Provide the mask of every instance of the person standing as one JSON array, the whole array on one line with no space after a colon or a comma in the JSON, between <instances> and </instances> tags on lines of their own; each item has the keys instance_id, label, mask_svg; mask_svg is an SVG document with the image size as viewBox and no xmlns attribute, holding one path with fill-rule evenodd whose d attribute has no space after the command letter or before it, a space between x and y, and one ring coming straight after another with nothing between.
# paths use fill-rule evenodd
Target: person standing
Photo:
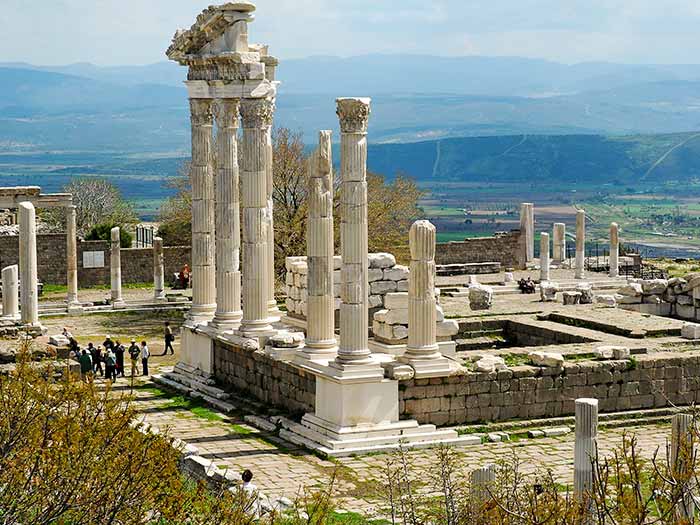
<instances>
[{"instance_id":1,"label":"person standing","mask_svg":"<svg viewBox=\"0 0 700 525\"><path fill-rule=\"evenodd\" d=\"M85 349L83 349L79 358L80 367L81 371L81 377L83 381L87 381L93 370L92 363L92 359L90 353Z\"/></svg>"},{"instance_id":2,"label":"person standing","mask_svg":"<svg viewBox=\"0 0 700 525\"><path fill-rule=\"evenodd\" d=\"M129 355L131 360L131 377L138 375L138 360L140 356L141 352L139 347L134 339L132 339L131 344L128 350Z\"/></svg>"},{"instance_id":3,"label":"person standing","mask_svg":"<svg viewBox=\"0 0 700 525\"><path fill-rule=\"evenodd\" d=\"M115 344L112 340L110 335L107 335L105 340L102 345L106 354L109 350L113 350Z\"/></svg>"},{"instance_id":4,"label":"person standing","mask_svg":"<svg viewBox=\"0 0 700 525\"><path fill-rule=\"evenodd\" d=\"M102 358L103 360L102 351L102 346L94 347L90 342L88 347L91 353L94 375L99 371L100 375L104 377L104 372L102 366Z\"/></svg>"},{"instance_id":5,"label":"person standing","mask_svg":"<svg viewBox=\"0 0 700 525\"><path fill-rule=\"evenodd\" d=\"M173 356L174 354L174 350L172 344L174 340L174 336L169 322L166 321L165 324L164 333L165 349L162 355L166 355L169 349Z\"/></svg>"},{"instance_id":6,"label":"person standing","mask_svg":"<svg viewBox=\"0 0 700 525\"><path fill-rule=\"evenodd\" d=\"M115 375L121 375L121 377L125 377L124 364L124 355L126 350L124 346L116 339L115 344L113 351L115 355L116 362L116 366Z\"/></svg>"},{"instance_id":7,"label":"person standing","mask_svg":"<svg viewBox=\"0 0 700 525\"><path fill-rule=\"evenodd\" d=\"M116 381L116 359L114 354L111 348L106 350L105 359L105 375L107 380L114 382Z\"/></svg>"},{"instance_id":8,"label":"person standing","mask_svg":"<svg viewBox=\"0 0 700 525\"><path fill-rule=\"evenodd\" d=\"M141 344L141 348L140 353L141 353L142 369L142 376L149 376L148 369L148 360L150 356L150 352L147 345L147 343L144 339Z\"/></svg>"}]
</instances>

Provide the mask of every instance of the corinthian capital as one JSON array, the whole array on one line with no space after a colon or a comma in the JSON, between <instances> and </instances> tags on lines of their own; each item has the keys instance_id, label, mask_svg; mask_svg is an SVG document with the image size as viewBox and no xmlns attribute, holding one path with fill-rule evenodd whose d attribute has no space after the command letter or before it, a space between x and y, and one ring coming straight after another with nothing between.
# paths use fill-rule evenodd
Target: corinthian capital
<instances>
[{"instance_id":1,"label":"corinthian capital","mask_svg":"<svg viewBox=\"0 0 700 525\"><path fill-rule=\"evenodd\" d=\"M341 131L343 133L367 133L367 128L368 120L370 113L370 98L340 98L336 100L337 104L337 114L339 118Z\"/></svg>"},{"instance_id":2,"label":"corinthian capital","mask_svg":"<svg viewBox=\"0 0 700 525\"><path fill-rule=\"evenodd\" d=\"M193 126L199 126L212 125L213 121L212 108L212 101L209 99L190 99L191 122Z\"/></svg>"},{"instance_id":3,"label":"corinthian capital","mask_svg":"<svg viewBox=\"0 0 700 525\"><path fill-rule=\"evenodd\" d=\"M275 105L273 99L266 98L262 99L242 99L240 106L240 111L243 123L243 127L248 128L258 128L262 129L272 126Z\"/></svg>"},{"instance_id":4,"label":"corinthian capital","mask_svg":"<svg viewBox=\"0 0 700 525\"><path fill-rule=\"evenodd\" d=\"M227 98L223 99L218 99L214 106L214 111L216 118L218 127L238 127L238 120L240 116L239 107L239 99L231 98Z\"/></svg>"}]
</instances>

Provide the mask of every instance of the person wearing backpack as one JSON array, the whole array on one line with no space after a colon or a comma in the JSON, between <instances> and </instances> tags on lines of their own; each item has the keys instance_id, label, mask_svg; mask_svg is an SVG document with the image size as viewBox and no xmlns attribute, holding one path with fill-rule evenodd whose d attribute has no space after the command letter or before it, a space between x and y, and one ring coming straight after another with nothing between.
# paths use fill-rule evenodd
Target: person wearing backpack
<instances>
[{"instance_id":1,"label":"person wearing backpack","mask_svg":"<svg viewBox=\"0 0 700 525\"><path fill-rule=\"evenodd\" d=\"M171 354L174 355L174 350L172 344L175 338L171 328L170 323L166 321L165 324L164 335L165 349L162 355L163 356L167 355L168 350L170 350Z\"/></svg>"}]
</instances>

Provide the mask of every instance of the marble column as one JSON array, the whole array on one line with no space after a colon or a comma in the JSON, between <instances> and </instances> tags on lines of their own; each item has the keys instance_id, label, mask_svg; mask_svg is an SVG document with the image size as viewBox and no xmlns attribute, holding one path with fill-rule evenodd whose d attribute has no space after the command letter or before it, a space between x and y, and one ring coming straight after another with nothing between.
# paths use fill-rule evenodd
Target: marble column
<instances>
[{"instance_id":1,"label":"marble column","mask_svg":"<svg viewBox=\"0 0 700 525\"><path fill-rule=\"evenodd\" d=\"M549 281L550 277L550 248L549 235L546 231L541 233L540 248L540 281L542 282Z\"/></svg>"},{"instance_id":2,"label":"marble column","mask_svg":"<svg viewBox=\"0 0 700 525\"><path fill-rule=\"evenodd\" d=\"M553 261L558 264L561 264L566 258L566 227L565 223L554 223L553 228Z\"/></svg>"},{"instance_id":3,"label":"marble column","mask_svg":"<svg viewBox=\"0 0 700 525\"><path fill-rule=\"evenodd\" d=\"M614 278L619 277L619 228L617 223L613 222L610 226L610 244L609 267L609 277Z\"/></svg>"},{"instance_id":4,"label":"marble column","mask_svg":"<svg viewBox=\"0 0 700 525\"><path fill-rule=\"evenodd\" d=\"M598 400L587 398L575 399L575 433L574 486L574 497L584 503L590 500L590 493L593 487L593 462L597 457Z\"/></svg>"},{"instance_id":5,"label":"marble column","mask_svg":"<svg viewBox=\"0 0 700 525\"><path fill-rule=\"evenodd\" d=\"M268 136L273 117L274 105L272 99L243 99L240 107L243 129L241 147L242 151L240 176L241 185L243 274L243 311L240 333L248 336L272 334L272 327L269 321L269 291L268 240L269 214L267 196L267 180Z\"/></svg>"},{"instance_id":6,"label":"marble column","mask_svg":"<svg viewBox=\"0 0 700 525\"><path fill-rule=\"evenodd\" d=\"M374 363L368 345L368 245L366 165L367 159L367 128L370 111L370 98L338 98L337 103L337 113L340 122L341 138L341 176L340 205L341 223L340 227L342 264L341 269L340 342L336 364L341 365L362 365Z\"/></svg>"},{"instance_id":7,"label":"marble column","mask_svg":"<svg viewBox=\"0 0 700 525\"><path fill-rule=\"evenodd\" d=\"M66 208L66 227L67 249L66 253L67 259L67 304L69 309L81 308L81 304L78 300L78 276L77 253L77 237L76 214L76 205L71 205Z\"/></svg>"},{"instance_id":8,"label":"marble column","mask_svg":"<svg viewBox=\"0 0 700 525\"><path fill-rule=\"evenodd\" d=\"M17 265L12 265L2 269L2 318L8 320L17 320L20 318L19 309L19 270Z\"/></svg>"},{"instance_id":9,"label":"marble column","mask_svg":"<svg viewBox=\"0 0 700 525\"><path fill-rule=\"evenodd\" d=\"M192 304L188 317L192 323L208 322L212 319L216 306L215 277L215 264L214 259L215 249L214 226L215 222L214 205L214 184L212 160L212 137L213 119L211 99L190 99L192 156L191 165L192 209Z\"/></svg>"},{"instance_id":10,"label":"marble column","mask_svg":"<svg viewBox=\"0 0 700 525\"><path fill-rule=\"evenodd\" d=\"M575 270L575 279L584 279L585 259L585 226L586 218L585 211L579 208L576 215L576 247Z\"/></svg>"},{"instance_id":11,"label":"marble column","mask_svg":"<svg viewBox=\"0 0 700 525\"><path fill-rule=\"evenodd\" d=\"M496 480L496 464L489 464L474 470L470 473L470 492L474 502L481 509L486 503L492 499L490 491L493 490Z\"/></svg>"},{"instance_id":12,"label":"marble column","mask_svg":"<svg viewBox=\"0 0 700 525\"><path fill-rule=\"evenodd\" d=\"M115 308L122 307L126 304L125 303L122 296L121 261L120 228L118 227L111 228L110 261L111 293L112 306Z\"/></svg>"},{"instance_id":13,"label":"marble column","mask_svg":"<svg viewBox=\"0 0 700 525\"><path fill-rule=\"evenodd\" d=\"M166 301L164 281L164 267L163 240L159 237L153 237L153 265L154 287L154 300L158 302Z\"/></svg>"},{"instance_id":14,"label":"marble column","mask_svg":"<svg viewBox=\"0 0 700 525\"><path fill-rule=\"evenodd\" d=\"M534 259L534 204L530 203L522 203L520 210L520 231L524 239L525 263L531 263Z\"/></svg>"},{"instance_id":15,"label":"marble column","mask_svg":"<svg viewBox=\"0 0 700 525\"><path fill-rule=\"evenodd\" d=\"M272 117L268 129L267 127L266 140L266 188L267 210L267 225L266 233L267 255L265 262L268 274L267 279L268 287L267 291L268 307L268 311L271 322L278 321L281 315L275 296L275 285L276 281L275 264L274 220L274 207L273 198L274 184L272 130ZM274 98L272 101L272 110L274 115L275 103Z\"/></svg>"},{"instance_id":16,"label":"marble column","mask_svg":"<svg viewBox=\"0 0 700 525\"><path fill-rule=\"evenodd\" d=\"M304 353L313 358L334 358L337 353L337 342L335 336L335 317L333 283L334 262L333 173L331 135L331 130L320 131L318 149L313 153L309 167L308 188L307 249L308 275L307 324L306 346Z\"/></svg>"},{"instance_id":17,"label":"marble column","mask_svg":"<svg viewBox=\"0 0 700 525\"><path fill-rule=\"evenodd\" d=\"M20 281L21 323L28 326L38 326L38 287L37 264L36 225L35 206L29 202L21 202L18 207L19 237L19 259Z\"/></svg>"},{"instance_id":18,"label":"marble column","mask_svg":"<svg viewBox=\"0 0 700 525\"><path fill-rule=\"evenodd\" d=\"M241 303L240 240L239 179L237 135L239 116L239 99L220 99L215 106L217 130L217 169L215 185L216 191L216 206L215 210L216 228L215 252L216 256L216 310L212 324L219 332L231 331L239 326L242 318Z\"/></svg>"},{"instance_id":19,"label":"marble column","mask_svg":"<svg viewBox=\"0 0 700 525\"><path fill-rule=\"evenodd\" d=\"M695 480L692 471L692 466L694 459L694 441L693 414L675 414L672 419L672 433L669 465L674 479L683 486L683 495L676 504L674 512L678 523L693 523L694 511L692 488Z\"/></svg>"}]
</instances>

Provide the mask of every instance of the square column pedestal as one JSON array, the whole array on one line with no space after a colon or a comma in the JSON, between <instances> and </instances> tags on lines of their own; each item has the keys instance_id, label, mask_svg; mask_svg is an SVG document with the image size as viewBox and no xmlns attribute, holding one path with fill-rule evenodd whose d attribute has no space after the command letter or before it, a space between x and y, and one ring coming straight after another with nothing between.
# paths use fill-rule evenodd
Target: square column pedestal
<instances>
[{"instance_id":1,"label":"square column pedestal","mask_svg":"<svg viewBox=\"0 0 700 525\"><path fill-rule=\"evenodd\" d=\"M459 436L455 430L439 429L430 424L420 425L416 420L399 420L398 381L378 376L377 370L381 371L378 362L362 371L360 365L354 374L338 370L315 361L309 361L304 367L298 360L295 365L316 374L315 412L304 414L300 423L285 421L280 436L294 443L319 452L325 456L338 457L372 452L396 450L400 447L415 448L435 446L441 443L462 444L474 444L481 439L473 436Z\"/></svg>"}]
</instances>

